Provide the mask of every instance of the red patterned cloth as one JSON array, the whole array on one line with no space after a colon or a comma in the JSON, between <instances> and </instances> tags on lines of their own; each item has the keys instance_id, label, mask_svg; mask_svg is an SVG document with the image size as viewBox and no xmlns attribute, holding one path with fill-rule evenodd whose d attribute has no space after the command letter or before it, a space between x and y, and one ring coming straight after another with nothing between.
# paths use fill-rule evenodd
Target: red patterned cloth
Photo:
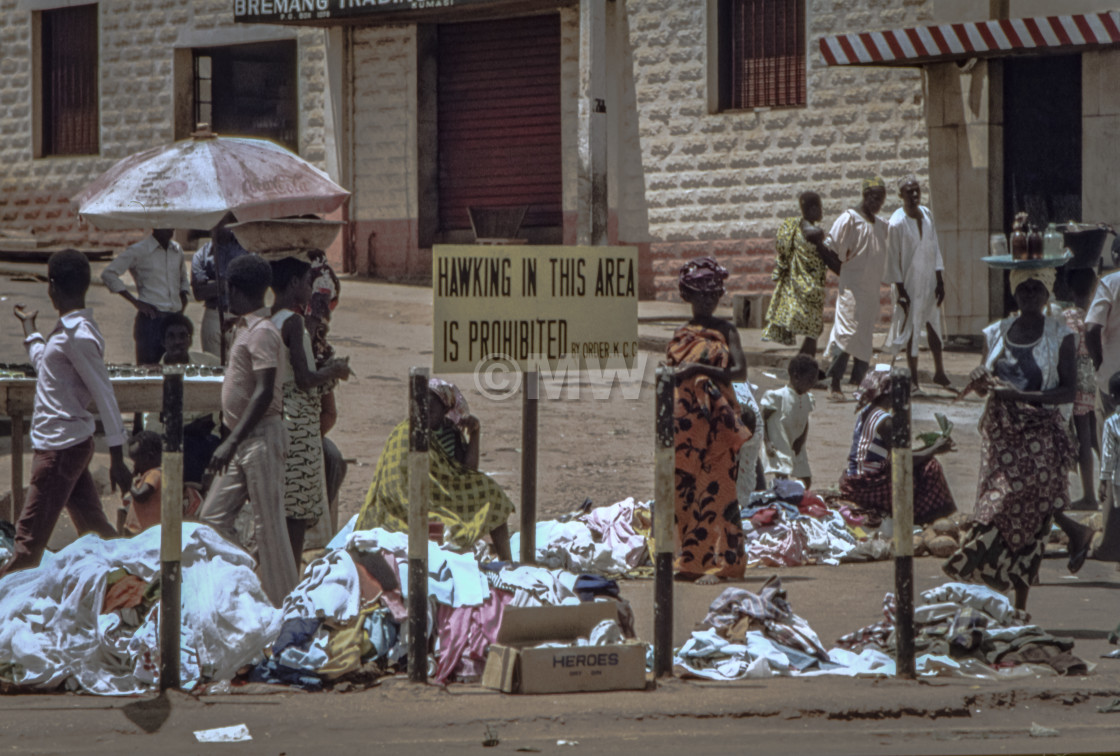
<instances>
[{"instance_id":1,"label":"red patterned cloth","mask_svg":"<svg viewBox=\"0 0 1120 756\"><path fill-rule=\"evenodd\" d=\"M935 457L930 457L924 462L915 460L913 484L913 507L915 524L923 525L956 512L956 505L939 462ZM860 510L874 512L883 517L890 517L892 513L892 491L891 470L889 465L877 473L865 476L841 475L840 490L843 498L856 504Z\"/></svg>"},{"instance_id":2,"label":"red patterned cloth","mask_svg":"<svg viewBox=\"0 0 1120 756\"><path fill-rule=\"evenodd\" d=\"M1038 406L1006 400L991 396L979 426L982 442L980 475L974 521L983 524L994 524L1009 549L1016 551L1032 546L1045 521L1068 505L1068 474L1073 460L1074 448L1065 421L1055 406Z\"/></svg>"},{"instance_id":3,"label":"red patterned cloth","mask_svg":"<svg viewBox=\"0 0 1120 756\"><path fill-rule=\"evenodd\" d=\"M679 382L674 392L674 407L677 556L675 569L683 575L713 574L725 577L742 577L745 571L744 537L736 488L739 448L752 436L741 421L738 403L730 384L721 384L704 375L696 375ZM727 340L721 331L689 323L677 330L667 350L667 364L697 363L727 368L731 359Z\"/></svg>"}]
</instances>

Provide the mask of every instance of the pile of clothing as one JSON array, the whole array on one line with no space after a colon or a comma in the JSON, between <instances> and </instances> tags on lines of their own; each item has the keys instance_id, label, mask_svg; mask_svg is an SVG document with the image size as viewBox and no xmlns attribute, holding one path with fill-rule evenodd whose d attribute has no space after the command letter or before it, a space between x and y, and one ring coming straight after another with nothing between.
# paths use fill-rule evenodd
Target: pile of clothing
<instances>
[{"instance_id":1,"label":"pile of clothing","mask_svg":"<svg viewBox=\"0 0 1120 756\"><path fill-rule=\"evenodd\" d=\"M264 659L249 673L248 681L289 684L315 691L330 681L362 679L405 669L408 649L408 535L377 528L351 532L353 521L330 543L327 554L306 567L303 579L283 603L281 632ZM433 682L472 681L481 677L490 644L496 641L505 608L568 604L603 597L618 599L618 583L600 577L538 567L479 562L473 554L462 554L445 545L428 542L428 591L429 673ZM618 601L620 624L633 628L627 602Z\"/></svg>"},{"instance_id":2,"label":"pile of clothing","mask_svg":"<svg viewBox=\"0 0 1120 756\"><path fill-rule=\"evenodd\" d=\"M892 551L891 540L867 524L865 516L856 514L846 504L831 509L822 498L805 490L800 482L793 480L777 480L769 490L754 493L741 509L748 565L759 567L798 566L816 563L834 565L844 562L873 561L890 558Z\"/></svg>"},{"instance_id":3,"label":"pile of clothing","mask_svg":"<svg viewBox=\"0 0 1120 756\"><path fill-rule=\"evenodd\" d=\"M637 576L639 569L651 565L647 541L652 523L651 502L641 503L632 497L608 506L592 507L589 499L578 511L555 520L538 521L535 532L536 563L547 567L579 573L591 573L610 576ZM520 533L515 533L510 541L513 554L520 554Z\"/></svg>"},{"instance_id":4,"label":"pile of clothing","mask_svg":"<svg viewBox=\"0 0 1120 756\"><path fill-rule=\"evenodd\" d=\"M2 568L14 557L15 551L14 540L15 530L11 523L6 521L0 521L0 568Z\"/></svg>"},{"instance_id":5,"label":"pile of clothing","mask_svg":"<svg viewBox=\"0 0 1120 756\"><path fill-rule=\"evenodd\" d=\"M353 532L353 520L322 556L307 567L302 579L278 610L269 602L254 571L253 557L206 525L183 522L182 555L181 679L184 690L232 680L279 683L314 690L338 680L367 680L406 667L408 643L408 535L377 529ZM91 533L54 554L47 553L40 568L6 576L0 597L0 687L42 690L69 689L104 695L132 695L150 690L159 683L160 528L155 526L130 539L104 540ZM429 542L428 583L429 673L436 682L480 678L489 645L496 640L505 606L557 605L605 598L617 603L620 627L632 637L633 617L614 580L539 567L480 563L474 554L465 554Z\"/></svg>"},{"instance_id":6,"label":"pile of clothing","mask_svg":"<svg viewBox=\"0 0 1120 756\"><path fill-rule=\"evenodd\" d=\"M763 586L758 594L740 588L728 587L712 602L708 615L681 648L675 651L674 668L678 676L724 681L782 676L846 675L894 675L895 662L879 649L867 649L858 653L840 648L825 650L819 638L805 620L793 612L779 577L773 576Z\"/></svg>"},{"instance_id":7,"label":"pile of clothing","mask_svg":"<svg viewBox=\"0 0 1120 756\"><path fill-rule=\"evenodd\" d=\"M985 586L960 583L946 583L921 594L922 604L914 609L914 627L916 663L919 674L930 675L993 677L1016 675L1080 675L1089 672L1088 664L1071 653L1074 643L1072 639L1052 636L1036 625L1029 624L1028 616L1014 608L1007 597ZM894 593L887 593L884 599L884 620L845 636L837 641L839 646L854 651L873 649L894 653L897 609Z\"/></svg>"},{"instance_id":8,"label":"pile of clothing","mask_svg":"<svg viewBox=\"0 0 1120 756\"><path fill-rule=\"evenodd\" d=\"M131 539L104 540L90 533L55 554L46 554L40 568L13 573L3 580L0 600L0 682L29 689L52 690L64 684L69 689L105 695L130 695L145 692L158 683L159 659L159 604L160 528L154 527ZM277 636L281 617L263 592L251 557L207 526L185 522L182 534L182 594L185 599L181 619L181 682L186 690L206 680L229 679Z\"/></svg>"}]
</instances>

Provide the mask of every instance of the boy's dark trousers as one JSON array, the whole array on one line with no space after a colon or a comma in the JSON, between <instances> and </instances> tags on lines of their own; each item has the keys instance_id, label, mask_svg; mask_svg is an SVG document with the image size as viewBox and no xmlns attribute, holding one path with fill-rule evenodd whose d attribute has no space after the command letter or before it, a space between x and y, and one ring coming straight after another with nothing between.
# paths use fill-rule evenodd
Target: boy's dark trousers
<instances>
[{"instance_id":1,"label":"boy's dark trousers","mask_svg":"<svg viewBox=\"0 0 1120 756\"><path fill-rule=\"evenodd\" d=\"M62 510L65 506L78 533L96 532L104 538L116 537L117 533L105 516L97 490L88 468L94 449L93 437L63 450L34 451L28 495L16 526L15 555L0 573L0 577L14 571L38 566Z\"/></svg>"}]
</instances>

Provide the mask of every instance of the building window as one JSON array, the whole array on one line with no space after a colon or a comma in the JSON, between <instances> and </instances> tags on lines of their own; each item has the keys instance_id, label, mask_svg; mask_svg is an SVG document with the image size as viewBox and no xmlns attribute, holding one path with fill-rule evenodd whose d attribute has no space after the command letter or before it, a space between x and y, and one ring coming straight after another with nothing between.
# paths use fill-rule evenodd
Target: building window
<instances>
[{"instance_id":1,"label":"building window","mask_svg":"<svg viewBox=\"0 0 1120 756\"><path fill-rule=\"evenodd\" d=\"M38 74L39 156L98 154L99 150L98 57L98 6L94 4L38 12L38 33L39 67Z\"/></svg>"},{"instance_id":2,"label":"building window","mask_svg":"<svg viewBox=\"0 0 1120 756\"><path fill-rule=\"evenodd\" d=\"M293 151L298 151L297 52L297 43L294 39L281 41L198 49L193 50L194 106L194 123L209 123L213 131L221 135L257 137L270 139Z\"/></svg>"},{"instance_id":3,"label":"building window","mask_svg":"<svg viewBox=\"0 0 1120 756\"><path fill-rule=\"evenodd\" d=\"M720 111L771 107L801 106L806 104L806 75L805 0L718 0Z\"/></svg>"}]
</instances>

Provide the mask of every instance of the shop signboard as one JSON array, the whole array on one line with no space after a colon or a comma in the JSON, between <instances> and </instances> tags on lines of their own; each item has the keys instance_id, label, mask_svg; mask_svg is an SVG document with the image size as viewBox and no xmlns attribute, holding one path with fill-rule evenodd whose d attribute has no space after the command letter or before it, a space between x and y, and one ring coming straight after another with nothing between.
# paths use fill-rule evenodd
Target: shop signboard
<instances>
[{"instance_id":1,"label":"shop signboard","mask_svg":"<svg viewBox=\"0 0 1120 756\"><path fill-rule=\"evenodd\" d=\"M365 20L374 21L390 20L396 16L413 18L432 12L456 10L470 10L492 6L508 6L508 0L234 0L234 21L246 23L327 23L338 20L357 21Z\"/></svg>"}]
</instances>

